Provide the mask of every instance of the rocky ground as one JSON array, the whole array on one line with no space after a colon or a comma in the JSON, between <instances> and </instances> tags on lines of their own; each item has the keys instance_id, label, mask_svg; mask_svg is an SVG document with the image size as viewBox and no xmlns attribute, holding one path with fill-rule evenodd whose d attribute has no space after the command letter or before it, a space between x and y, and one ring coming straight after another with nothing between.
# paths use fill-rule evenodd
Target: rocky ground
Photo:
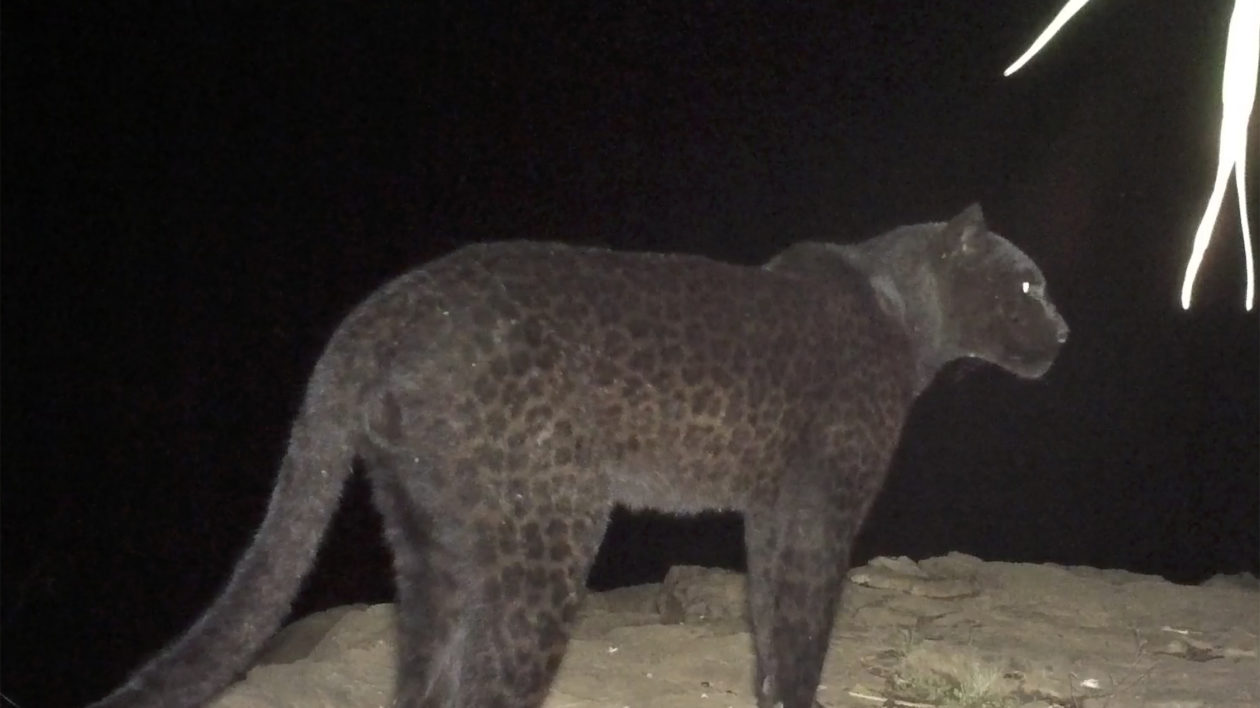
<instances>
[{"instance_id":1,"label":"rocky ground","mask_svg":"<svg viewBox=\"0 0 1260 708\"><path fill-rule=\"evenodd\" d=\"M1032 706L1128 707L1260 706L1260 585L1251 577L1217 577L1200 586L1175 585L1158 577L1084 567L987 562L959 553L920 561L880 558L852 571L833 637L818 699L821 706L961 706L969 708ZM756 704L751 689L752 648L746 626L742 575L719 570L680 566L663 582L590 595L546 708L645 707L676 708L750 708ZM394 677L392 605L342 607L302 619L279 633L246 679L225 693L214 708L388 707Z\"/></svg>"}]
</instances>

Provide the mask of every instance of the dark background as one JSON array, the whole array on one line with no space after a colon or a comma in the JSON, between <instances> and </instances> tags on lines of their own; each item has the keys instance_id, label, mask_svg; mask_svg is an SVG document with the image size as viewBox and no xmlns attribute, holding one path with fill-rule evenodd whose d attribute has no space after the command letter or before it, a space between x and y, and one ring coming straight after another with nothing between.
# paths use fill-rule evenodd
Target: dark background
<instances>
[{"instance_id":1,"label":"dark background","mask_svg":"<svg viewBox=\"0 0 1260 708\"><path fill-rule=\"evenodd\" d=\"M1046 380L1024 383L993 369L947 370L916 406L890 480L857 548L858 563L876 554L932 555L959 550L989 559L1118 567L1193 583L1215 574L1260 571L1258 314L1242 312L1243 269L1235 200L1230 194L1189 313L1177 306L1182 270L1213 177L1228 0L1099 0L1014 79L1000 76L1058 9L1059 1L916 0L776 4L647 0L622 9L541 2L396 5L269 3L264 11L220 3L4 3L3 55L3 693L24 708L73 704L99 694L188 624L218 590L261 516L303 383L325 339L352 305L390 276L470 241L524 237L694 253L755 265L796 239L859 240L897 224L944 219L979 199L992 225L1039 260L1073 337ZM619 514L591 579L599 588L658 579L670 563L741 564L739 519L724 515L683 522ZM362 481L355 481L297 610L390 598L388 562Z\"/></svg>"}]
</instances>

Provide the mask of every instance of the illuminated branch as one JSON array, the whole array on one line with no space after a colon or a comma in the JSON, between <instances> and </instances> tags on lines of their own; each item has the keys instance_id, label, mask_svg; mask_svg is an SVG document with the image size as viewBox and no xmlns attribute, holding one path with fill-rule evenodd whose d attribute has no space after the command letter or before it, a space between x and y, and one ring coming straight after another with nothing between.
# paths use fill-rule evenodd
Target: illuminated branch
<instances>
[{"instance_id":1,"label":"illuminated branch","mask_svg":"<svg viewBox=\"0 0 1260 708\"><path fill-rule=\"evenodd\" d=\"M1260 64L1260 0L1236 0L1228 34L1222 86L1222 112L1219 155L1215 182L1200 224L1195 234L1181 293L1181 305L1186 309L1190 307L1192 288L1218 216L1230 173L1234 173L1239 206L1247 282L1244 305L1249 312L1254 305L1255 287L1254 261L1247 210L1245 158L1248 123L1256 92L1257 68ZM1004 71L1004 76L1011 76L1044 47L1057 32L1086 4L1089 0L1069 0L1050 24L1023 55Z\"/></svg>"},{"instance_id":2,"label":"illuminated branch","mask_svg":"<svg viewBox=\"0 0 1260 708\"><path fill-rule=\"evenodd\" d=\"M1008 77L1015 73L1046 45L1055 34L1081 9L1086 5L1089 0L1069 0L1046 28L1026 51L1004 71L1003 75Z\"/></svg>"},{"instance_id":3,"label":"illuminated branch","mask_svg":"<svg viewBox=\"0 0 1260 708\"><path fill-rule=\"evenodd\" d=\"M1186 309L1190 307L1192 286L1211 237L1213 227L1218 216L1230 172L1234 172L1238 199L1247 277L1245 305L1249 312L1254 305L1254 266L1246 201L1245 159L1248 123L1256 91L1257 67L1260 62L1260 0L1236 0L1227 40L1222 92L1223 109L1220 132L1220 144L1216 179L1201 222L1196 232L1181 294L1181 305Z\"/></svg>"}]
</instances>

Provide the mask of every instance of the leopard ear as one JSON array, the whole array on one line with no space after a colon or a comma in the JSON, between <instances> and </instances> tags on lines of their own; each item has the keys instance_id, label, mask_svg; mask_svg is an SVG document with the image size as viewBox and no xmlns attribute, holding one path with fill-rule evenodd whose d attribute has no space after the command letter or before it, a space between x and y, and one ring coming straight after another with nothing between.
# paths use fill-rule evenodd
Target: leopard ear
<instances>
[{"instance_id":1,"label":"leopard ear","mask_svg":"<svg viewBox=\"0 0 1260 708\"><path fill-rule=\"evenodd\" d=\"M979 203L973 203L951 219L941 230L939 237L940 252L942 259L953 253L970 253L978 246L980 238L988 229Z\"/></svg>"}]
</instances>

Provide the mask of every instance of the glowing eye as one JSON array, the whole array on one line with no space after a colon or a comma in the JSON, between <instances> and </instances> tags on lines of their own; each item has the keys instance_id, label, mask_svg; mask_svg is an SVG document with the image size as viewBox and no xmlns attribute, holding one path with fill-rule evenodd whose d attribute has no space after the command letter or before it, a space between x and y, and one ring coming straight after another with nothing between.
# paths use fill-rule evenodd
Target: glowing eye
<instances>
[{"instance_id":1,"label":"glowing eye","mask_svg":"<svg viewBox=\"0 0 1260 708\"><path fill-rule=\"evenodd\" d=\"M1030 281L1023 281L1021 284L1021 289L1024 294L1029 294L1031 287Z\"/></svg>"}]
</instances>

